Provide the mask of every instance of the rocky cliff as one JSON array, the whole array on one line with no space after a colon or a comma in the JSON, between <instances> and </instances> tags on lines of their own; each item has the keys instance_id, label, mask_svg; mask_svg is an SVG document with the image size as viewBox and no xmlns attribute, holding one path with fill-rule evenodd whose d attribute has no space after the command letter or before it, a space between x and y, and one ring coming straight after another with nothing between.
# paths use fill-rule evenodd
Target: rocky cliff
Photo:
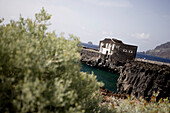
<instances>
[{"instance_id":1,"label":"rocky cliff","mask_svg":"<svg viewBox=\"0 0 170 113\"><path fill-rule=\"evenodd\" d=\"M90 49L82 49L80 53L82 57L81 58L81 62L82 62L88 65L100 68L104 70L110 71L113 72L120 73L120 70L125 63L126 62L115 61L111 61L111 59L104 55L99 53L98 51Z\"/></svg>"},{"instance_id":2,"label":"rocky cliff","mask_svg":"<svg viewBox=\"0 0 170 113\"><path fill-rule=\"evenodd\" d=\"M145 54L156 56L160 57L169 58L170 60L170 42L168 42L163 44L162 44L156 47L155 49L146 51Z\"/></svg>"},{"instance_id":3,"label":"rocky cliff","mask_svg":"<svg viewBox=\"0 0 170 113\"><path fill-rule=\"evenodd\" d=\"M80 53L82 57L81 60L81 62L85 63L88 65L96 67L101 68L108 71L120 73L120 76L117 82L117 90L118 94L133 94L138 98L143 97L147 100L149 100L153 93L153 91L158 91L160 92L157 98L159 99L162 97L169 97L170 99L170 66L166 65L152 63L148 62L136 61L127 62L123 62L115 61L117 62L110 61L110 60L107 56L101 55L98 51L90 49L82 49L82 51Z\"/></svg>"},{"instance_id":4,"label":"rocky cliff","mask_svg":"<svg viewBox=\"0 0 170 113\"><path fill-rule=\"evenodd\" d=\"M157 98L158 99L160 99L162 97L170 97L170 67L165 65L160 65L147 63L141 62L128 62L130 63L126 63L124 67L122 68L120 72L120 76L118 80L117 86L117 90L118 94L133 94L138 98L143 97L147 100L149 100L153 93L153 91L157 92L158 91L160 92Z\"/></svg>"}]
</instances>

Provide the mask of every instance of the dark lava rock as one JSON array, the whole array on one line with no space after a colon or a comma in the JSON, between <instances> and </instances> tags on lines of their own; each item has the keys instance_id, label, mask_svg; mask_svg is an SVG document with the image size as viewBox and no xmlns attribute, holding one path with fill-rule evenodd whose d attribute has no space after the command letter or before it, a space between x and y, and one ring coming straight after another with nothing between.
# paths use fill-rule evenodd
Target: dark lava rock
<instances>
[{"instance_id":1,"label":"dark lava rock","mask_svg":"<svg viewBox=\"0 0 170 113\"><path fill-rule=\"evenodd\" d=\"M121 69L124 64L125 66L125 62L116 61L112 61L109 57L110 56L108 56L101 54L97 51L89 49L83 49L80 51L81 57L81 62L82 62L88 65L100 68L101 69L109 71L116 73L120 73L120 69Z\"/></svg>"},{"instance_id":2,"label":"dark lava rock","mask_svg":"<svg viewBox=\"0 0 170 113\"><path fill-rule=\"evenodd\" d=\"M120 73L120 76L118 80L117 86L117 90L118 94L122 95L133 94L138 98L143 97L147 100L149 101L151 96L152 96L154 91L156 92L158 91L160 92L156 99L158 99L166 97L169 97L170 99L170 87L169 89L170 83L170 67L166 65L150 64L151 63L141 62L136 62L132 61L126 62L122 62L115 60L114 60L108 56L100 54L99 52L94 50L88 49L83 49L80 51L81 57L81 62L82 62L88 65L98 67L98 68L113 72ZM104 96L105 95L111 95L111 92L107 93L106 90L102 90Z\"/></svg>"},{"instance_id":3,"label":"dark lava rock","mask_svg":"<svg viewBox=\"0 0 170 113\"><path fill-rule=\"evenodd\" d=\"M118 94L115 93L110 91L109 90L104 88L105 87L100 87L99 92L100 90L101 95L105 96L118 98L125 99L128 97L126 95Z\"/></svg>"},{"instance_id":4,"label":"dark lava rock","mask_svg":"<svg viewBox=\"0 0 170 113\"><path fill-rule=\"evenodd\" d=\"M158 96L157 95L157 100L161 98L163 98L170 97L170 67L165 65L149 64L150 63L138 62L128 62L130 63L126 63L122 69L121 68L120 76L118 80L117 86L117 90L118 94L134 94L137 98L144 97L144 99L148 100L149 101L155 90L155 92L159 91L160 92Z\"/></svg>"}]
</instances>

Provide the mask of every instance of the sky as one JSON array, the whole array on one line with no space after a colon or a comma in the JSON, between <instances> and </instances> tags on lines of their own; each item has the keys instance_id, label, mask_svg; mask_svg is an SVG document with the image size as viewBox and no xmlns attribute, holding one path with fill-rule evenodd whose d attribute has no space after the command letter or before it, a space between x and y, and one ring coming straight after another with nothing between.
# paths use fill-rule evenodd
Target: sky
<instances>
[{"instance_id":1,"label":"sky","mask_svg":"<svg viewBox=\"0 0 170 113\"><path fill-rule=\"evenodd\" d=\"M170 0L0 0L0 18L5 18L4 24L9 23L10 19L18 20L20 14L26 18L34 18L35 13L39 13L43 6L46 11L53 15L50 21L51 25L49 27L49 31L55 30L57 34L63 33L64 32L67 37L70 33L79 37L81 42L85 42L86 43L90 41L94 44L98 45L100 40L102 40L106 37L112 38L112 37L123 41L124 43L129 44L138 45L138 51L145 51L150 49L154 49L158 45L170 41Z\"/></svg>"}]
</instances>

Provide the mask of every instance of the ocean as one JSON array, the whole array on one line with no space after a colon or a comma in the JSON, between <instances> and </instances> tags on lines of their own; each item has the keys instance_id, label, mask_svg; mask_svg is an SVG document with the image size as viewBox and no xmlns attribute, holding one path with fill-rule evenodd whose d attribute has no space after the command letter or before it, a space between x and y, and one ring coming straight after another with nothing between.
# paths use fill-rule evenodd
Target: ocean
<instances>
[{"instance_id":1,"label":"ocean","mask_svg":"<svg viewBox=\"0 0 170 113\"><path fill-rule=\"evenodd\" d=\"M115 73L113 73L106 71L93 67L87 65L82 63L82 66L81 71L91 74L93 73L96 77L99 82L103 82L104 83L104 87L109 90L116 93L117 91L117 80L119 76L119 74Z\"/></svg>"},{"instance_id":2,"label":"ocean","mask_svg":"<svg viewBox=\"0 0 170 113\"><path fill-rule=\"evenodd\" d=\"M136 58L140 58L153 61L157 61L166 63L170 63L170 59L160 57L148 55L137 53L136 56Z\"/></svg>"},{"instance_id":3,"label":"ocean","mask_svg":"<svg viewBox=\"0 0 170 113\"><path fill-rule=\"evenodd\" d=\"M93 72L95 76L96 76L98 81L100 81L104 83L104 87L109 90L116 93L117 91L117 80L119 76L119 74L117 73L112 73L107 71L101 70L97 68L89 66L85 64L82 64L82 68L81 71L89 73L92 73ZM166 63L170 63L170 59L163 58L154 56L148 55L137 53L136 56L136 58L139 58L149 60L162 62ZM94 49L98 50L98 45L94 45L85 43L82 43L83 47L85 47Z\"/></svg>"}]
</instances>

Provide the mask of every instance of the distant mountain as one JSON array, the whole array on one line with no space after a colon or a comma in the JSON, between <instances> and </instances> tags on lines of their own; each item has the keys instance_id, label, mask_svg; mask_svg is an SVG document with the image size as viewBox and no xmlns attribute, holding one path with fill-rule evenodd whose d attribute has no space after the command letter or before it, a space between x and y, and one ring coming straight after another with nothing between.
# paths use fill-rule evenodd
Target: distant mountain
<instances>
[{"instance_id":1,"label":"distant mountain","mask_svg":"<svg viewBox=\"0 0 170 113\"><path fill-rule=\"evenodd\" d=\"M94 44L90 41L87 43L92 45Z\"/></svg>"},{"instance_id":2,"label":"distant mountain","mask_svg":"<svg viewBox=\"0 0 170 113\"><path fill-rule=\"evenodd\" d=\"M170 42L168 42L163 44L162 44L158 46L156 46L156 48L152 50L147 50L149 51L144 52L145 54L150 55L161 57L162 57L170 59Z\"/></svg>"}]
</instances>

